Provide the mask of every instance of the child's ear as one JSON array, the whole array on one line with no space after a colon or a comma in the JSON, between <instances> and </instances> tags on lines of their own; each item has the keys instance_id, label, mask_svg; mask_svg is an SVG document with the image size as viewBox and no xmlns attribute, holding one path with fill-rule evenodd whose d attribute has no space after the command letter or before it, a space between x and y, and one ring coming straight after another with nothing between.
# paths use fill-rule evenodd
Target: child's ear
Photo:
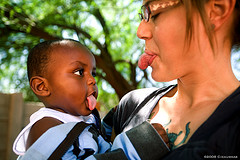
<instances>
[{"instance_id":1,"label":"child's ear","mask_svg":"<svg viewBox=\"0 0 240 160\"><path fill-rule=\"evenodd\" d=\"M31 88L35 94L39 96L46 97L50 95L50 91L47 84L47 80L45 78L37 76L33 76L30 80L30 84Z\"/></svg>"},{"instance_id":2,"label":"child's ear","mask_svg":"<svg viewBox=\"0 0 240 160\"><path fill-rule=\"evenodd\" d=\"M226 22L229 18L233 11L235 6L236 0L213 0L209 1L210 5L210 9L208 13L210 18L210 22L213 26L214 24L214 29L216 30L222 26L222 24Z\"/></svg>"}]
</instances>

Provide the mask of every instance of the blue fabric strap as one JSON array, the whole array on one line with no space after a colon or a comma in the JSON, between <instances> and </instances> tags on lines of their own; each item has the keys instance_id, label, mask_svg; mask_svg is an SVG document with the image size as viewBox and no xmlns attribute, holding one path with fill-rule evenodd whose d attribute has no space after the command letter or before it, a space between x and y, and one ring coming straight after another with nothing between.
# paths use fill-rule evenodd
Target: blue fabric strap
<instances>
[{"instance_id":1,"label":"blue fabric strap","mask_svg":"<svg viewBox=\"0 0 240 160\"><path fill-rule=\"evenodd\" d=\"M77 123L67 135L66 137L61 143L54 151L50 156L48 159L49 160L57 160L62 159L60 158L64 155L71 145L73 145L74 141L76 141L78 137L86 127L90 125L91 124L88 124L84 122L80 122L78 123Z\"/></svg>"}]
</instances>

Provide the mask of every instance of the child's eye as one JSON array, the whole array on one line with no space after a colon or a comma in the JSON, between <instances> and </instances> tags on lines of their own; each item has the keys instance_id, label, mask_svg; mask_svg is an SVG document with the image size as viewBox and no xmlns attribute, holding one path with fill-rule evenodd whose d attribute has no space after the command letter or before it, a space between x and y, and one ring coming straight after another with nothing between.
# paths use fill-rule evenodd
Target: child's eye
<instances>
[{"instance_id":1,"label":"child's eye","mask_svg":"<svg viewBox=\"0 0 240 160\"><path fill-rule=\"evenodd\" d=\"M73 73L77 75L83 76L84 72L84 69L80 69L76 71Z\"/></svg>"},{"instance_id":2,"label":"child's eye","mask_svg":"<svg viewBox=\"0 0 240 160\"><path fill-rule=\"evenodd\" d=\"M96 72L92 72L92 76L95 77L96 77Z\"/></svg>"}]
</instances>

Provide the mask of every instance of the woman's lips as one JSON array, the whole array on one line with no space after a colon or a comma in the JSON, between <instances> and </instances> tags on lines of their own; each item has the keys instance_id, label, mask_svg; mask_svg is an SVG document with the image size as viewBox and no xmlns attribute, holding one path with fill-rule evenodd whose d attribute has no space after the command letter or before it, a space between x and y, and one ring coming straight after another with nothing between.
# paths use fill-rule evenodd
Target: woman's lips
<instances>
[{"instance_id":1,"label":"woman's lips","mask_svg":"<svg viewBox=\"0 0 240 160\"><path fill-rule=\"evenodd\" d=\"M156 54L152 54L151 52L147 51L145 51L140 57L138 63L138 67L143 70L144 70L149 66L151 65L153 61L156 56Z\"/></svg>"}]
</instances>

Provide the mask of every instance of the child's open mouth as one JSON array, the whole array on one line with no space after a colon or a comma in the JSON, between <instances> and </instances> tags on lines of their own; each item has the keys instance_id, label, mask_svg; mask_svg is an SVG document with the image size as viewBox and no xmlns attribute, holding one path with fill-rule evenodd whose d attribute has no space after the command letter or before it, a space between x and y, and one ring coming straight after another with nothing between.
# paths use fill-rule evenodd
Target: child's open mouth
<instances>
[{"instance_id":1,"label":"child's open mouth","mask_svg":"<svg viewBox=\"0 0 240 160\"><path fill-rule=\"evenodd\" d=\"M92 110L96 107L96 99L91 93L91 95L87 97L88 105L89 109Z\"/></svg>"}]
</instances>

